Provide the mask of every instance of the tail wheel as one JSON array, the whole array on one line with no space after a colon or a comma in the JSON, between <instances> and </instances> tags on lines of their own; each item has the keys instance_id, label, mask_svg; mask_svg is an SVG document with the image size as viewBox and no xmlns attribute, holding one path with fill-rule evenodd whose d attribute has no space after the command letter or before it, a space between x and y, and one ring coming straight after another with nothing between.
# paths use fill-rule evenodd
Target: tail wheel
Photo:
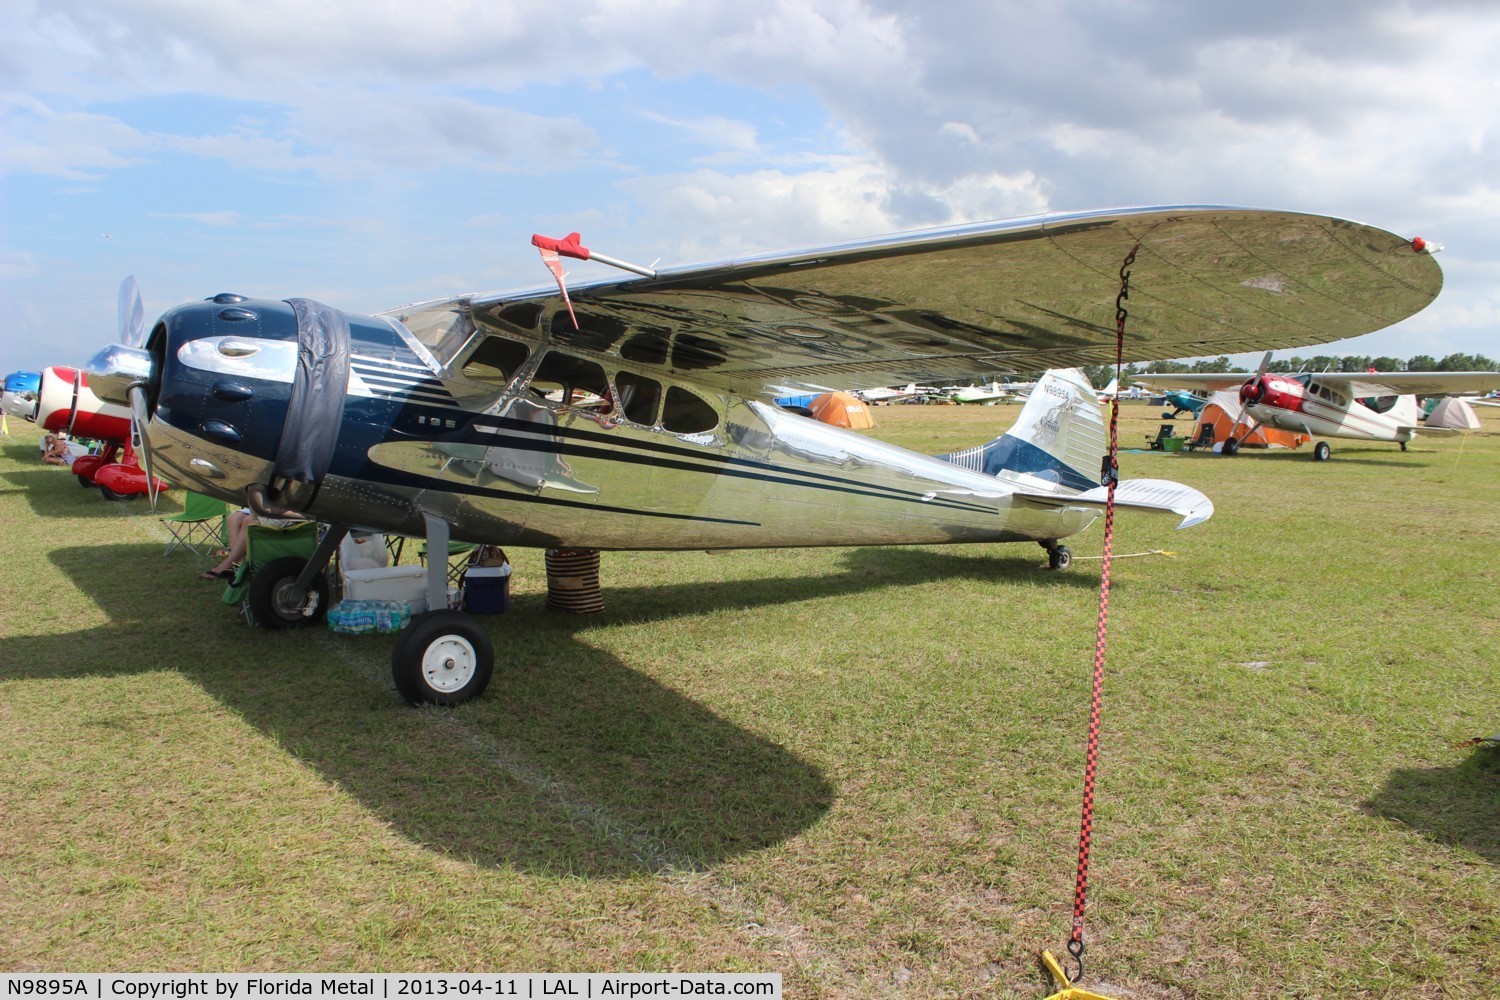
<instances>
[{"instance_id":1,"label":"tail wheel","mask_svg":"<svg viewBox=\"0 0 1500 1000\"><path fill-rule=\"evenodd\" d=\"M392 652L392 676L398 692L411 704L456 705L482 695L491 678L494 664L493 644L486 629L471 615L461 611L441 610L417 616L398 641Z\"/></svg>"},{"instance_id":2,"label":"tail wheel","mask_svg":"<svg viewBox=\"0 0 1500 1000\"><path fill-rule=\"evenodd\" d=\"M256 568L252 574L247 599L252 617L256 624L269 630L279 630L303 627L323 621L327 611L329 591L327 580L322 573L317 574L306 590L296 588L296 581L307 561L294 555L276 559Z\"/></svg>"}]
</instances>

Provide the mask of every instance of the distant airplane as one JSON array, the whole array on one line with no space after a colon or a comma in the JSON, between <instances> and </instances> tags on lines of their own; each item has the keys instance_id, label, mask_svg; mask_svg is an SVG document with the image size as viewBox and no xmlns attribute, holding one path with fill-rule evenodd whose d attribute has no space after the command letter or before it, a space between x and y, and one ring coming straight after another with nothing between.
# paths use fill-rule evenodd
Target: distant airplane
<instances>
[{"instance_id":1,"label":"distant airplane","mask_svg":"<svg viewBox=\"0 0 1500 1000\"><path fill-rule=\"evenodd\" d=\"M919 386L915 383L909 383L904 387L879 387L852 390L851 394L868 403L890 403L938 393L935 387Z\"/></svg>"},{"instance_id":2,"label":"distant airplane","mask_svg":"<svg viewBox=\"0 0 1500 1000\"><path fill-rule=\"evenodd\" d=\"M1157 388L1174 387L1206 392L1237 387L1247 414L1256 420L1284 430L1301 432L1309 436L1397 442L1403 451L1418 432L1434 435L1457 433L1448 429L1423 427L1415 395L1455 395L1487 391L1500 386L1500 372L1394 372L1272 374L1266 371L1271 356L1267 354L1257 373L1137 375L1134 381ZM1317 441L1312 452L1315 461L1328 460L1332 447L1325 441ZM1233 435L1223 445L1223 454L1234 455L1239 443Z\"/></svg>"},{"instance_id":3,"label":"distant airplane","mask_svg":"<svg viewBox=\"0 0 1500 1000\"><path fill-rule=\"evenodd\" d=\"M951 402L961 404L990 404L1014 398L1008 385L995 381L975 386L959 386L944 388L941 396Z\"/></svg>"},{"instance_id":4,"label":"distant airplane","mask_svg":"<svg viewBox=\"0 0 1500 1000\"><path fill-rule=\"evenodd\" d=\"M0 405L6 414L30 421L35 419L37 399L40 388L41 374L37 372L19 371L5 375L3 393L0 397Z\"/></svg>"},{"instance_id":5,"label":"distant airplane","mask_svg":"<svg viewBox=\"0 0 1500 1000\"><path fill-rule=\"evenodd\" d=\"M324 612L323 568L351 528L425 537L430 551L446 552L450 540L551 548L672 550L1024 541L1041 545L1054 568L1071 561L1063 540L1093 523L1106 503L1103 412L1086 380L1062 373L1038 383L1016 429L982 447L937 459L791 414L774 405L772 386L841 384L847 390L1114 362L1121 264L1130 260L1133 297L1123 360L1142 361L1317 344L1380 329L1423 309L1441 289L1441 270L1413 241L1364 225L1319 216L1230 208L1172 207L1071 214L926 231L656 271L592 253L578 238L534 237L557 287L447 298L374 315L351 315L309 299L254 300L230 293L173 308L147 329L121 295L121 341L89 362L95 392L135 413L147 467L180 485L273 516L317 520L331 525L312 560L277 560L257 569L258 621L282 628L314 623ZM405 699L450 704L478 696L493 672L493 644L480 620L458 610L433 610L415 617L392 651L392 677ZM1174 513L1187 526L1212 513L1207 497L1178 483L1124 480L1115 489L1120 508ZM559 256L596 260L640 274L566 287ZM428 560L428 607L447 609L445 560ZM575 404L584 391L601 401L591 410Z\"/></svg>"},{"instance_id":6,"label":"distant airplane","mask_svg":"<svg viewBox=\"0 0 1500 1000\"><path fill-rule=\"evenodd\" d=\"M1161 393L1165 404L1172 407L1171 413L1163 411L1163 417L1174 418L1184 411L1194 415L1198 414L1208 404L1208 399L1188 391L1172 389Z\"/></svg>"}]
</instances>

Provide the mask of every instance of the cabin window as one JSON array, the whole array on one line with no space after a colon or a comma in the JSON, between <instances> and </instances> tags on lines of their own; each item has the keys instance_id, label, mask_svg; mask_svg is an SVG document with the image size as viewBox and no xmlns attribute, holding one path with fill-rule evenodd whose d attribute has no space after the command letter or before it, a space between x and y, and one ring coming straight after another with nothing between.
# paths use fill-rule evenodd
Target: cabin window
<instances>
[{"instance_id":1,"label":"cabin window","mask_svg":"<svg viewBox=\"0 0 1500 1000\"><path fill-rule=\"evenodd\" d=\"M627 371L621 371L616 374L615 385L624 417L631 422L648 426L654 425L662 396L662 386L656 380Z\"/></svg>"},{"instance_id":2,"label":"cabin window","mask_svg":"<svg viewBox=\"0 0 1500 1000\"><path fill-rule=\"evenodd\" d=\"M699 397L684 389L674 386L667 389L662 416L662 425L666 430L680 434L700 433L714 429L719 423L717 410Z\"/></svg>"},{"instance_id":3,"label":"cabin window","mask_svg":"<svg viewBox=\"0 0 1500 1000\"><path fill-rule=\"evenodd\" d=\"M502 385L507 384L529 355L530 351L526 345L520 342L501 337L491 335L483 338L478 347L468 358L462 370L465 377L472 380Z\"/></svg>"},{"instance_id":4,"label":"cabin window","mask_svg":"<svg viewBox=\"0 0 1500 1000\"><path fill-rule=\"evenodd\" d=\"M531 383L531 389L555 404L599 411L606 413L610 411L608 380L601 366L597 363L550 350L539 365Z\"/></svg>"}]
</instances>

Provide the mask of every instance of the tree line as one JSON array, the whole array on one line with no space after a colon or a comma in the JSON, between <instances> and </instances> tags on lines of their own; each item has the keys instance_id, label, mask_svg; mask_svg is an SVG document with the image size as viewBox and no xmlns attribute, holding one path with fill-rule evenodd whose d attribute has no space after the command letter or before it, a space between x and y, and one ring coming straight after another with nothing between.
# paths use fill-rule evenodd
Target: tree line
<instances>
[{"instance_id":1,"label":"tree line","mask_svg":"<svg viewBox=\"0 0 1500 1000\"><path fill-rule=\"evenodd\" d=\"M1285 359L1272 361L1266 370L1279 373L1322 372L1365 372L1371 369L1382 372L1473 371L1500 371L1500 363L1483 355L1455 352L1439 359L1423 353L1404 360L1388 356L1377 357L1353 355L1303 357L1294 355ZM1151 362L1126 366L1124 384L1130 385L1129 376L1133 374L1213 374L1244 370L1243 366L1231 364L1228 355L1212 359L1199 359L1190 363L1177 361ZM1095 385L1104 386L1115 376L1114 365L1086 366L1086 372Z\"/></svg>"}]
</instances>

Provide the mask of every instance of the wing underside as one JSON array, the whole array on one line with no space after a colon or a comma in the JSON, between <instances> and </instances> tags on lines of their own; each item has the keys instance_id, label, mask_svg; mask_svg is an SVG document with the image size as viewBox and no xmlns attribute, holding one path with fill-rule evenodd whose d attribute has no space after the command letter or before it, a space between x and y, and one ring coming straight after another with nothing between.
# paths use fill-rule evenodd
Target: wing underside
<instances>
[{"instance_id":1,"label":"wing underside","mask_svg":"<svg viewBox=\"0 0 1500 1000\"><path fill-rule=\"evenodd\" d=\"M900 235L861 242L663 270L656 277L587 283L570 288L577 328L556 288L467 297L392 311L447 363L438 345L463 343L453 328L522 336L747 394L771 385L815 384L862 388L909 382L940 384L969 376L1113 362L1121 263L1133 248L1124 360L1139 361L1293 348L1355 336L1395 323L1428 305L1442 285L1441 272L1430 256L1413 251L1408 240L1372 227L1320 216L1226 208L1178 207L1053 216Z\"/></svg>"}]
</instances>

